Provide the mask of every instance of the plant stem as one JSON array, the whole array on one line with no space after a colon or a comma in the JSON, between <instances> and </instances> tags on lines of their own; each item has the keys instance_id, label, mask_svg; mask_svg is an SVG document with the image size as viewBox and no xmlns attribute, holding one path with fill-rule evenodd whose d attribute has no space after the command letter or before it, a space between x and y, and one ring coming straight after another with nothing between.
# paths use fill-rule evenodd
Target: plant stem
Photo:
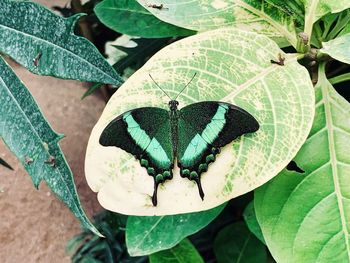
<instances>
[{"instance_id":1,"label":"plant stem","mask_svg":"<svg viewBox=\"0 0 350 263\"><path fill-rule=\"evenodd\" d=\"M336 75L344 70L348 70L349 69L349 65L347 64L342 64L342 65L338 67L338 68L331 72L327 75L328 78L332 77Z\"/></svg>"},{"instance_id":2,"label":"plant stem","mask_svg":"<svg viewBox=\"0 0 350 263\"><path fill-rule=\"evenodd\" d=\"M347 81L349 81L350 79L350 73L346 73L341 75L340 75L329 79L329 81L332 85Z\"/></svg>"}]
</instances>

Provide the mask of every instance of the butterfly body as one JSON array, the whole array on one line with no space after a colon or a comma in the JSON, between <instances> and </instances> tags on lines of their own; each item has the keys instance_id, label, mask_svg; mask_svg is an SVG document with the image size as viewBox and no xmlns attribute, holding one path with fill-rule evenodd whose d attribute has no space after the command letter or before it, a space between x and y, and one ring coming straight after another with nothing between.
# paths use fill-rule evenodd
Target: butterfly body
<instances>
[{"instance_id":1,"label":"butterfly body","mask_svg":"<svg viewBox=\"0 0 350 263\"><path fill-rule=\"evenodd\" d=\"M200 179L201 174L208 170L210 163L214 162L222 147L244 133L254 132L259 129L259 124L248 112L232 104L215 101L208 101L191 104L179 110L178 108L179 102L173 99L169 103L169 110L153 107L138 108L124 113L117 117L109 123L102 133L99 141L101 145L118 147L134 155L139 161L141 166L145 168L148 174L154 178L154 192L152 198L153 205L157 206L157 193L158 185L172 179L175 159L180 170L180 176L195 181L198 187L200 198L205 198Z\"/></svg>"},{"instance_id":2,"label":"butterfly body","mask_svg":"<svg viewBox=\"0 0 350 263\"><path fill-rule=\"evenodd\" d=\"M169 103L169 109L170 109L169 113L169 117L171 125L171 137L173 149L173 156L177 156L178 135L178 125L179 113L178 108L177 108L179 104L178 101L174 100L171 100Z\"/></svg>"}]
</instances>

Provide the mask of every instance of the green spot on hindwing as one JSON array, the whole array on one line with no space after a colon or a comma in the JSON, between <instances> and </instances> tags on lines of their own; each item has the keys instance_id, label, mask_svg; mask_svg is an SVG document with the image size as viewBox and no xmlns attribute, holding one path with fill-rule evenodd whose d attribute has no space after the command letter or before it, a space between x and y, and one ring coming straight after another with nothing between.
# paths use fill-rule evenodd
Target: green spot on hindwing
<instances>
[{"instance_id":1,"label":"green spot on hindwing","mask_svg":"<svg viewBox=\"0 0 350 263\"><path fill-rule=\"evenodd\" d=\"M190 173L190 170L188 169L184 169L182 170L181 168L181 176L184 177L189 177Z\"/></svg>"},{"instance_id":2,"label":"green spot on hindwing","mask_svg":"<svg viewBox=\"0 0 350 263\"><path fill-rule=\"evenodd\" d=\"M150 175L155 175L155 169L153 167L149 167L148 169L147 167L147 173Z\"/></svg>"},{"instance_id":3,"label":"green spot on hindwing","mask_svg":"<svg viewBox=\"0 0 350 263\"><path fill-rule=\"evenodd\" d=\"M142 167L146 167L147 169L149 162L148 164L148 160L144 159L142 159L141 158L140 163Z\"/></svg>"},{"instance_id":4,"label":"green spot on hindwing","mask_svg":"<svg viewBox=\"0 0 350 263\"><path fill-rule=\"evenodd\" d=\"M215 161L215 155L213 154L209 154L206 158L206 163L208 164Z\"/></svg>"},{"instance_id":5,"label":"green spot on hindwing","mask_svg":"<svg viewBox=\"0 0 350 263\"><path fill-rule=\"evenodd\" d=\"M164 180L163 176L161 175L163 174L157 174L156 178L155 179L156 183L162 183Z\"/></svg>"},{"instance_id":6,"label":"green spot on hindwing","mask_svg":"<svg viewBox=\"0 0 350 263\"><path fill-rule=\"evenodd\" d=\"M172 177L171 173L168 171L164 171L163 173L163 177L166 179L171 179Z\"/></svg>"},{"instance_id":7,"label":"green spot on hindwing","mask_svg":"<svg viewBox=\"0 0 350 263\"><path fill-rule=\"evenodd\" d=\"M192 171L190 174L190 179L193 180L198 178L198 173L196 171Z\"/></svg>"},{"instance_id":8,"label":"green spot on hindwing","mask_svg":"<svg viewBox=\"0 0 350 263\"><path fill-rule=\"evenodd\" d=\"M200 164L198 169L199 173L202 173L207 171L208 169L208 165L206 164Z\"/></svg>"}]
</instances>

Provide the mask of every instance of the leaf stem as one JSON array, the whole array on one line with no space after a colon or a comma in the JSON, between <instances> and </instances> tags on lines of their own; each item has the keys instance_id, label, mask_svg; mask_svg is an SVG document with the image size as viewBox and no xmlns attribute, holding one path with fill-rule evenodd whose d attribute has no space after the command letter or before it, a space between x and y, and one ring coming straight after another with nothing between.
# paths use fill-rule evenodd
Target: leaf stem
<instances>
[{"instance_id":1,"label":"leaf stem","mask_svg":"<svg viewBox=\"0 0 350 263\"><path fill-rule=\"evenodd\" d=\"M309 38L309 42L311 39L312 31L314 22L315 12L318 4L318 0L313 0L308 10L306 10L305 19L305 24L304 31Z\"/></svg>"},{"instance_id":2,"label":"leaf stem","mask_svg":"<svg viewBox=\"0 0 350 263\"><path fill-rule=\"evenodd\" d=\"M332 85L347 81L349 81L350 79L350 73L346 73L341 75L340 75L329 79L329 81Z\"/></svg>"}]
</instances>

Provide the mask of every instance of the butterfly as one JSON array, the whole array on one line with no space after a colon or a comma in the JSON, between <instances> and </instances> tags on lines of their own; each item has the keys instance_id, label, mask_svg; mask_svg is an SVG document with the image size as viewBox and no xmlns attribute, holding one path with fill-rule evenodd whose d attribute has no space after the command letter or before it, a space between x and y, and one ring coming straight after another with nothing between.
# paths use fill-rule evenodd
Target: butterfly
<instances>
[{"instance_id":1,"label":"butterfly","mask_svg":"<svg viewBox=\"0 0 350 263\"><path fill-rule=\"evenodd\" d=\"M150 74L150 76L155 83L170 99L168 105L170 110L154 107L145 107L133 109L118 116L108 124L100 135L99 142L102 146L114 146L120 148L133 155L139 160L141 166L145 168L148 174L154 178L154 189L152 197L153 206L157 206L157 190L159 185L173 178L173 171L175 159L180 170L181 177L194 181L197 185L200 197L204 200L204 193L201 183L201 175L208 170L210 163L214 162L221 148L243 134L255 132L259 129L259 124L253 116L243 109L229 103L217 101L202 101L178 109L179 103L176 99L191 81L187 83L175 99L171 99L168 95L154 80Z\"/></svg>"}]
</instances>

